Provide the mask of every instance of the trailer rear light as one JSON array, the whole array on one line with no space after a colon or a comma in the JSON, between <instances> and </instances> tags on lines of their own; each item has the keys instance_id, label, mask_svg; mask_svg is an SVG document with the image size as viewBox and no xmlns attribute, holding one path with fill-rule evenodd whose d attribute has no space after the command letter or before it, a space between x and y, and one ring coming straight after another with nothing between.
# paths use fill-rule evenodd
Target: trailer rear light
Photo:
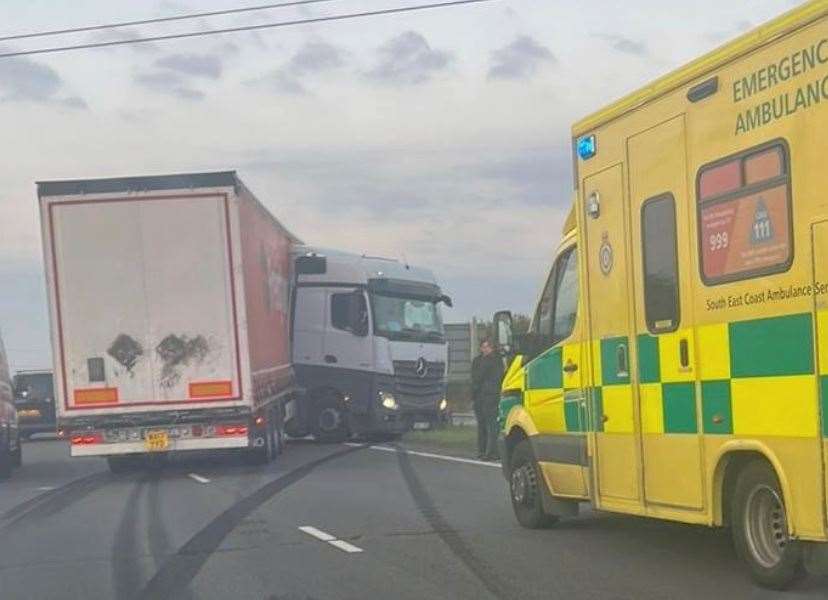
<instances>
[{"instance_id":1,"label":"trailer rear light","mask_svg":"<svg viewBox=\"0 0 828 600\"><path fill-rule=\"evenodd\" d=\"M216 427L216 434L226 436L244 436L248 434L248 427L245 425L220 425Z\"/></svg>"},{"instance_id":2,"label":"trailer rear light","mask_svg":"<svg viewBox=\"0 0 828 600\"><path fill-rule=\"evenodd\" d=\"M85 445L98 444L103 442L103 435L99 432L95 432L91 433L76 435L71 436L71 443L74 445Z\"/></svg>"}]
</instances>

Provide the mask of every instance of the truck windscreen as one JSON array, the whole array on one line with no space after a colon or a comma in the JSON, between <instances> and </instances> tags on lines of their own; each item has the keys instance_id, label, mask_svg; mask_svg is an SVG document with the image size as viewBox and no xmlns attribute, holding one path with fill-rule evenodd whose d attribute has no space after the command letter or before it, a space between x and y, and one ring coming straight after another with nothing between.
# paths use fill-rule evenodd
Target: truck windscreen
<instances>
[{"instance_id":1,"label":"truck windscreen","mask_svg":"<svg viewBox=\"0 0 828 600\"><path fill-rule=\"evenodd\" d=\"M371 298L374 321L374 334L394 340L402 340L436 342L442 343L444 339L444 331L441 312L437 303L433 301L372 293Z\"/></svg>"}]
</instances>

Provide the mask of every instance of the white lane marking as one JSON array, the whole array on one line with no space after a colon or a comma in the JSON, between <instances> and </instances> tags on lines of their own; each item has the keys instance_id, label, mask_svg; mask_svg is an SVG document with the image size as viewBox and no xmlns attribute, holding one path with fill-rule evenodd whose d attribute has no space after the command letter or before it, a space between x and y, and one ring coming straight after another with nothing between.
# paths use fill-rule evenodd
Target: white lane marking
<instances>
[{"instance_id":1,"label":"white lane marking","mask_svg":"<svg viewBox=\"0 0 828 600\"><path fill-rule=\"evenodd\" d=\"M363 549L360 548L345 541L338 539L334 536L311 526L300 526L298 529L311 536L343 551L350 554L363 552Z\"/></svg>"},{"instance_id":2,"label":"white lane marking","mask_svg":"<svg viewBox=\"0 0 828 600\"><path fill-rule=\"evenodd\" d=\"M335 547L348 553L359 553L363 552L363 549L341 540L333 540L328 543Z\"/></svg>"},{"instance_id":3,"label":"white lane marking","mask_svg":"<svg viewBox=\"0 0 828 600\"><path fill-rule=\"evenodd\" d=\"M204 484L209 483L212 481L210 479L206 478L194 473L190 473L188 476L192 479L198 482Z\"/></svg>"},{"instance_id":4,"label":"white lane marking","mask_svg":"<svg viewBox=\"0 0 828 600\"><path fill-rule=\"evenodd\" d=\"M464 464L469 464L488 467L501 468L501 463L497 462L488 462L452 456L402 449L398 449L386 446L369 446L370 449L388 452L403 452L407 454L423 457ZM346 443L347 446L363 446L360 444L350 443Z\"/></svg>"},{"instance_id":5,"label":"white lane marking","mask_svg":"<svg viewBox=\"0 0 828 600\"><path fill-rule=\"evenodd\" d=\"M309 535L318 539L325 542L331 542L336 540L337 538L329 534L314 527L310 526L299 526L298 529Z\"/></svg>"},{"instance_id":6,"label":"white lane marking","mask_svg":"<svg viewBox=\"0 0 828 600\"><path fill-rule=\"evenodd\" d=\"M36 491L52 491L56 489L55 487L51 486L43 486L35 488Z\"/></svg>"}]
</instances>

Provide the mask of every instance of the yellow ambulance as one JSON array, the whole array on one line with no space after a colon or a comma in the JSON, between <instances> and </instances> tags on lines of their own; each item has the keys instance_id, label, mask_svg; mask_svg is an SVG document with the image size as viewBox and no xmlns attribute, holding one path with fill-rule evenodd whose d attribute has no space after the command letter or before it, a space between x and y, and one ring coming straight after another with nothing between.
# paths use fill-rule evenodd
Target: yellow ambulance
<instances>
[{"instance_id":1,"label":"yellow ambulance","mask_svg":"<svg viewBox=\"0 0 828 600\"><path fill-rule=\"evenodd\" d=\"M736 549L758 582L773 589L787 586L805 571L824 572L828 563L826 464L828 460L828 0L812 1L674 72L577 123L573 129L575 202L528 334L514 341L518 353L507 372L502 391L503 463L517 520L526 527L539 527L576 513L580 502L590 502L596 509L732 529ZM499 343L512 346L510 314L495 315Z\"/></svg>"}]
</instances>

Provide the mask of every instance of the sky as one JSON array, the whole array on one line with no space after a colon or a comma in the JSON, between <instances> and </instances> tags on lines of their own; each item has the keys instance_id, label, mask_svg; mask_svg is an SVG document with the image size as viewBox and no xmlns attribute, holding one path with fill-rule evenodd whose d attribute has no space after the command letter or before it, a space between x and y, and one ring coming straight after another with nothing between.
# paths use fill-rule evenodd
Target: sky
<instances>
[{"instance_id":1,"label":"sky","mask_svg":"<svg viewBox=\"0 0 828 600\"><path fill-rule=\"evenodd\" d=\"M0 324L13 370L50 367L49 335L35 181L234 170L279 219L306 243L397 258L433 269L456 306L445 313L447 323L488 317L499 308L531 313L551 262L571 200L570 125L576 120L800 3L788 0L702 0L680 3L646 0L576 2L557 0L497 0L445 9L180 40L0 60L0 134L5 149L0 168ZM265 0L131 0L0 0L0 36L263 4ZM0 41L0 52L231 27L422 4L425 0L335 0L309 6L39 39Z\"/></svg>"}]
</instances>

